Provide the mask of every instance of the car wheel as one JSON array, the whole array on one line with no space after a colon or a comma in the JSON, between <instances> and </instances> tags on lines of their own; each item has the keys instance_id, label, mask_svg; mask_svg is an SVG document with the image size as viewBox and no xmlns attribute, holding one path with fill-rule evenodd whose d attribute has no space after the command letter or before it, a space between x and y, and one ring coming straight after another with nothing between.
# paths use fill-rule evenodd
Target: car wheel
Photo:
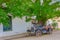
<instances>
[{"instance_id":1,"label":"car wheel","mask_svg":"<svg viewBox=\"0 0 60 40\"><path fill-rule=\"evenodd\" d=\"M36 31L36 36L41 36L42 34L43 33L39 30Z\"/></svg>"},{"instance_id":2,"label":"car wheel","mask_svg":"<svg viewBox=\"0 0 60 40\"><path fill-rule=\"evenodd\" d=\"M50 28L49 30L49 34L52 34L52 30Z\"/></svg>"}]
</instances>

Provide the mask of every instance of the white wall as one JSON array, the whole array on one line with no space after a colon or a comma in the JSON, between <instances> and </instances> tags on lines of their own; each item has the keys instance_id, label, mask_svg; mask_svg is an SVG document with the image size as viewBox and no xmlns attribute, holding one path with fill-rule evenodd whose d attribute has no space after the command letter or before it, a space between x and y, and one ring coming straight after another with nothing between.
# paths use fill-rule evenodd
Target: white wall
<instances>
[{"instance_id":1,"label":"white wall","mask_svg":"<svg viewBox=\"0 0 60 40\"><path fill-rule=\"evenodd\" d=\"M2 34L3 32L3 26L4 25L0 24L0 37L4 35Z\"/></svg>"},{"instance_id":2,"label":"white wall","mask_svg":"<svg viewBox=\"0 0 60 40\"><path fill-rule=\"evenodd\" d=\"M20 19L16 17L16 18L12 20L12 31L9 31L3 32L3 25L0 25L0 37L7 36L9 36L17 34L25 33L27 29L27 27L31 27L31 22L25 22L25 18Z\"/></svg>"},{"instance_id":3,"label":"white wall","mask_svg":"<svg viewBox=\"0 0 60 40\"><path fill-rule=\"evenodd\" d=\"M60 1L60 0L51 0L54 1Z\"/></svg>"}]
</instances>

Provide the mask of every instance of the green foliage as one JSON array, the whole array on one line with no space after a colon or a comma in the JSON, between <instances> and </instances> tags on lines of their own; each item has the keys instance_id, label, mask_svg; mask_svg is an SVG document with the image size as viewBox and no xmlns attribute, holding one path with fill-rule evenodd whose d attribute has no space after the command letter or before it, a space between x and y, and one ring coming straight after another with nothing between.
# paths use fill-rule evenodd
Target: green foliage
<instances>
[{"instance_id":1,"label":"green foliage","mask_svg":"<svg viewBox=\"0 0 60 40\"><path fill-rule=\"evenodd\" d=\"M57 2L53 4L49 5L51 1L52 0L43 0L43 2L42 6L40 0L36 0L36 2L34 3L30 0L0 0L0 23L6 24L7 23L9 18L8 19L8 15L7 17L8 13L12 14L13 17L18 17L23 18L21 17L25 16L29 17L28 20L31 20L32 15L33 16L36 16L36 20L41 20L45 22L47 19L52 18L56 16L60 16L60 13L59 15L60 11L58 13L57 11L53 11L58 7L59 7L58 3L59 5L59 2ZM7 8L6 9L2 9L1 5L2 3L6 3L7 4ZM30 18L31 19L29 19L29 18Z\"/></svg>"},{"instance_id":2,"label":"green foliage","mask_svg":"<svg viewBox=\"0 0 60 40\"><path fill-rule=\"evenodd\" d=\"M58 24L54 19L52 25L54 29L58 27Z\"/></svg>"}]
</instances>

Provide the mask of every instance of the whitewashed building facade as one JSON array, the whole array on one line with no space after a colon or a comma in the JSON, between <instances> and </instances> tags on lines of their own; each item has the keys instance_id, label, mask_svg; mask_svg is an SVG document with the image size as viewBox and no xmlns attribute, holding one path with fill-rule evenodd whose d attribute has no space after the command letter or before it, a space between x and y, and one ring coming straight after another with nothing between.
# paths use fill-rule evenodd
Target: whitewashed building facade
<instances>
[{"instance_id":1,"label":"whitewashed building facade","mask_svg":"<svg viewBox=\"0 0 60 40\"><path fill-rule=\"evenodd\" d=\"M27 29L27 27L31 27L31 22L25 22L25 17L21 19L16 17L15 19L12 19L12 25L10 29L8 27L4 29L4 27L1 23L0 26L0 37L9 36L18 34L25 33ZM8 29L8 30L7 31L7 29Z\"/></svg>"}]
</instances>

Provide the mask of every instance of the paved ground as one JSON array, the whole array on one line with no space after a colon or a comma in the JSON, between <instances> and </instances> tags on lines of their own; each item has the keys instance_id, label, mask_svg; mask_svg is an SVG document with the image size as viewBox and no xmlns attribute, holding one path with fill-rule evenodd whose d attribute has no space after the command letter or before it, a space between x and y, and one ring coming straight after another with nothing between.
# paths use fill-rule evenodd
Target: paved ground
<instances>
[{"instance_id":1,"label":"paved ground","mask_svg":"<svg viewBox=\"0 0 60 40\"><path fill-rule=\"evenodd\" d=\"M13 38L13 39L10 39L10 40L60 40L60 31L56 31L52 33L51 35L45 35L40 37L35 37L34 35L33 37L24 37L24 38ZM3 39L0 39L0 40L3 40ZM9 39L8 39L9 40Z\"/></svg>"},{"instance_id":2,"label":"paved ground","mask_svg":"<svg viewBox=\"0 0 60 40\"><path fill-rule=\"evenodd\" d=\"M39 37L30 37L22 38L12 39L15 40L60 40L60 31L55 31L57 32L52 32L54 33L50 35L46 35Z\"/></svg>"}]
</instances>

